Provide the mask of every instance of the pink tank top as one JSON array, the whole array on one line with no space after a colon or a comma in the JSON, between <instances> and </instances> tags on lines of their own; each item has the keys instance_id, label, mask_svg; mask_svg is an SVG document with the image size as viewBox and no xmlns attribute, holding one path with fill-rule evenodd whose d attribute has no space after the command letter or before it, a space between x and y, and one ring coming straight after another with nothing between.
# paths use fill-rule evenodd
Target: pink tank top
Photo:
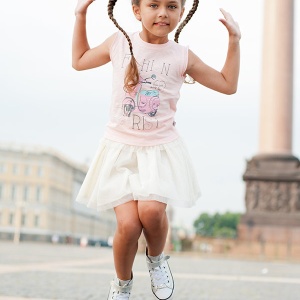
<instances>
[{"instance_id":1,"label":"pink tank top","mask_svg":"<svg viewBox=\"0 0 300 300\"><path fill-rule=\"evenodd\" d=\"M170 142L178 138L178 133L175 127L175 122L174 117L176 110L176 105L180 95L180 89L183 83L188 60L188 47L181 46L173 41L169 41L164 44L151 44L143 41L140 37L138 32L129 34L133 45L133 51L138 64L140 78L140 82L131 93L125 92L123 88L124 84L124 76L126 68L131 58L127 40L122 33L118 32L110 50L110 56L113 66L113 86L112 99L110 111L110 118L106 128L104 137L108 139L126 144L141 146L151 146Z\"/></svg>"}]
</instances>

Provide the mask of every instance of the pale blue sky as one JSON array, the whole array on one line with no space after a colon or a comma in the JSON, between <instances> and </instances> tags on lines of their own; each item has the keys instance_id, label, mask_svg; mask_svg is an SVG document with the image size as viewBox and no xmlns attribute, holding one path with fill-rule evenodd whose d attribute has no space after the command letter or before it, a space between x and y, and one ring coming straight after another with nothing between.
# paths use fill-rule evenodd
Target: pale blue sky
<instances>
[{"instance_id":1,"label":"pale blue sky","mask_svg":"<svg viewBox=\"0 0 300 300\"><path fill-rule=\"evenodd\" d=\"M106 125L111 89L111 66L107 65L98 69L81 72L74 71L71 66L71 44L74 15L75 0L16 0L1 2L2 15L0 21L1 34L0 63L0 99L1 103L0 118L0 142L11 142L49 146L54 148L78 162L89 162L93 156ZM257 154L261 65L263 0L242 1L230 0L201 0L198 10L192 20L182 32L180 43L187 45L207 63L218 70L222 68L227 48L227 33L218 19L220 15L219 6L231 12L240 25L243 36L241 42L241 71L239 89L234 96L226 96L209 90L199 85L184 85L182 91L176 119L179 130L188 147L198 175L203 196L195 208L176 210L175 218L177 224L191 225L193 220L202 212L244 211L244 185L242 177L246 164L246 160ZM95 46L116 30L106 13L107 1L97 0L90 8L88 16L88 34L91 46ZM300 22L300 4L296 1L295 13L296 17L295 29L294 136L294 155L300 157L300 123L299 119L300 101L300 51L299 42ZM140 25L131 14L130 0L121 0L116 7L116 17L121 25L128 31L140 30ZM192 2L187 0L187 10Z\"/></svg>"}]
</instances>

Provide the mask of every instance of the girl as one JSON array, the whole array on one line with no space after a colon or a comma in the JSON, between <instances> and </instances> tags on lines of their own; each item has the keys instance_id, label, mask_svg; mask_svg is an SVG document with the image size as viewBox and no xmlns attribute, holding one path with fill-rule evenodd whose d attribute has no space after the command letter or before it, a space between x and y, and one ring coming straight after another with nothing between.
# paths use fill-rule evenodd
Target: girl
<instances>
[{"instance_id":1,"label":"girl","mask_svg":"<svg viewBox=\"0 0 300 300\"><path fill-rule=\"evenodd\" d=\"M175 34L175 42L169 40L168 36L178 25L184 12L185 0L132 0L133 15L141 23L142 31L128 34L119 26L113 15L113 9L117 1L110 0L108 4L108 14L119 30L98 46L91 49L87 41L86 28L86 12L93 0L79 0L75 12L76 18L73 37L72 56L73 67L77 70L84 70L101 66L111 61L113 66L113 87L110 120L107 125L104 138L101 142L76 200L99 210L114 208L117 221L117 228L114 238L113 248L116 277L111 284L108 300L129 299L133 281L132 268L138 245L138 239L143 231L146 241L146 260L151 280L151 289L157 300L170 299L174 289L173 278L167 261L170 257L163 254L168 228L166 209L167 204L185 207L192 207L200 194L197 181L187 151L176 130L174 116L181 86L187 75L204 86L226 94L236 93L239 70L239 41L241 37L239 27L228 12L220 9L225 18L220 20L228 30L229 36L228 54L223 69L219 72L206 65L199 57L186 47L177 44L180 32L196 10L198 5L198 0L194 0L193 7Z\"/></svg>"}]
</instances>

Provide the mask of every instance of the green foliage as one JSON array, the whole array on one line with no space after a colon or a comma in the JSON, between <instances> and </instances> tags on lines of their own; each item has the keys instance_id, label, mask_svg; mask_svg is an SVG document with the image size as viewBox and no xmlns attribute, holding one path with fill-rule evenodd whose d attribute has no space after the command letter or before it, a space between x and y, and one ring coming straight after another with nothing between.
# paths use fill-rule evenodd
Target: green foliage
<instances>
[{"instance_id":1,"label":"green foliage","mask_svg":"<svg viewBox=\"0 0 300 300\"><path fill-rule=\"evenodd\" d=\"M237 234L237 226L239 222L240 217L241 213L235 213L227 212L223 214L215 213L213 216L207 213L203 213L195 220L194 225L195 230L197 235L205 236L210 237L235 238Z\"/></svg>"}]
</instances>

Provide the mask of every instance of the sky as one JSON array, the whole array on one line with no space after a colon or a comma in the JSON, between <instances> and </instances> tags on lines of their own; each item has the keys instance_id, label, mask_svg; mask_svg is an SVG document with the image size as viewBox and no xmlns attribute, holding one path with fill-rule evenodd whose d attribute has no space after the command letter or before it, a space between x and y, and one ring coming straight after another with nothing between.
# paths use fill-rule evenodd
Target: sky
<instances>
[{"instance_id":1,"label":"sky","mask_svg":"<svg viewBox=\"0 0 300 300\"><path fill-rule=\"evenodd\" d=\"M60 152L76 162L88 164L93 158L107 122L110 102L112 69L110 64L91 70L78 72L71 68L71 46L76 0L15 0L1 2L1 9L6 12L0 18L1 45L0 50L0 142L50 147ZM228 96L212 91L198 84L183 86L176 116L177 127L189 150L200 184L202 195L195 207L188 209L175 209L174 224L187 227L191 227L195 219L203 212L245 212L244 202L245 186L242 177L246 167L246 162L258 153L259 125L259 110L262 55L263 27L263 0L244 1L230 0L201 0L197 12L182 32L179 41L182 45L187 45L207 64L219 70L224 64L227 48L228 35L224 27L218 20L221 16L220 7L230 12L238 22L242 31L241 50L241 68L238 93ZM96 46L117 30L107 16L107 1L97 0L89 7L87 26L88 37L91 48ZM300 157L300 109L300 39L300 8L299 1L295 1L295 43L293 155ZM123 0L116 3L115 16L121 26L128 31L140 31L140 23L132 16L130 0ZM191 0L186 1L186 10L191 8Z\"/></svg>"}]
</instances>

